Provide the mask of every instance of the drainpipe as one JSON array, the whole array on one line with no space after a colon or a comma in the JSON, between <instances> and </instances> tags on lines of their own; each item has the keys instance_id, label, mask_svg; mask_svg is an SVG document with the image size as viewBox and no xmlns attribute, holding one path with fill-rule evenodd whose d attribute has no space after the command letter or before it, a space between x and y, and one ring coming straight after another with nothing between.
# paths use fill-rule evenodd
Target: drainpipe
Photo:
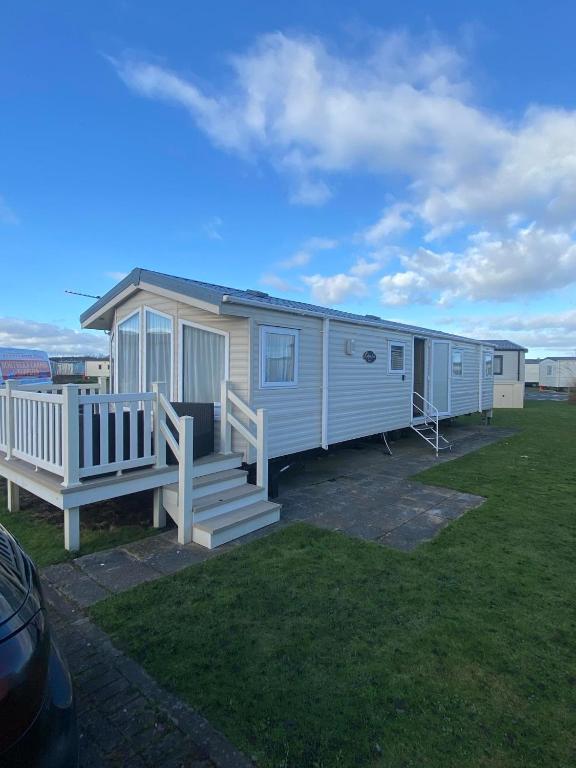
<instances>
[{"instance_id":1,"label":"drainpipe","mask_svg":"<svg viewBox=\"0 0 576 768\"><path fill-rule=\"evenodd\" d=\"M479 371L478 390L479 394L478 405L478 411L482 413L482 388L483 366L483 345L480 345L479 350Z\"/></svg>"},{"instance_id":2,"label":"drainpipe","mask_svg":"<svg viewBox=\"0 0 576 768\"><path fill-rule=\"evenodd\" d=\"M323 449L328 449L328 407L329 385L329 340L330 322L329 318L323 318L323 332L322 337L323 341L322 350L322 384L321 443Z\"/></svg>"}]
</instances>

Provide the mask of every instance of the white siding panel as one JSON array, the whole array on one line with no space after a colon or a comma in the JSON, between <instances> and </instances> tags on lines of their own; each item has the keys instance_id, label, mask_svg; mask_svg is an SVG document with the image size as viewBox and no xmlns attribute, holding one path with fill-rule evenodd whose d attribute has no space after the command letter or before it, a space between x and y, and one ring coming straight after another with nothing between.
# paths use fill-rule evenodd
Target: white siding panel
<instances>
[{"instance_id":1,"label":"white siding panel","mask_svg":"<svg viewBox=\"0 0 576 768\"><path fill-rule=\"evenodd\" d=\"M524 381L524 361L525 353L513 350L503 350L501 351L495 350L495 357L498 355L502 356L502 360L503 366L501 375L495 375L494 378L495 383ZM520 379L518 369L519 363L519 354L520 356Z\"/></svg>"},{"instance_id":2,"label":"white siding panel","mask_svg":"<svg viewBox=\"0 0 576 768\"><path fill-rule=\"evenodd\" d=\"M410 335L392 332L330 320L329 386L328 407L328 443L336 443L359 437L409 426L410 418L412 379L412 340ZM405 375L388 372L388 345L391 341L405 343ZM365 351L374 351L377 360L368 364L362 357ZM346 354L346 342L353 342L352 355Z\"/></svg>"},{"instance_id":3,"label":"white siding panel","mask_svg":"<svg viewBox=\"0 0 576 768\"><path fill-rule=\"evenodd\" d=\"M268 412L269 434L269 454L271 458L321 447L322 373L322 319L246 307L246 312L251 315L251 376L252 398L251 404L254 409L265 408ZM260 329L262 325L299 329L298 384L293 387L260 387Z\"/></svg>"},{"instance_id":4,"label":"white siding panel","mask_svg":"<svg viewBox=\"0 0 576 768\"><path fill-rule=\"evenodd\" d=\"M478 347L470 344L454 343L451 349L463 351L463 359L462 376L452 376L451 383L451 416L462 415L478 411L479 363L479 354Z\"/></svg>"}]
</instances>

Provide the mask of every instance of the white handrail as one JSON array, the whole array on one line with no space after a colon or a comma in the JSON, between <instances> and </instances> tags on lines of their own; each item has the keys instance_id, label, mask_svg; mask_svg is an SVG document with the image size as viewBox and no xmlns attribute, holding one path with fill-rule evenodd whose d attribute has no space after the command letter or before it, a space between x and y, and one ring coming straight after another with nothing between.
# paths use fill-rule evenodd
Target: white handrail
<instances>
[{"instance_id":1,"label":"white handrail","mask_svg":"<svg viewBox=\"0 0 576 768\"><path fill-rule=\"evenodd\" d=\"M189 416L178 417L167 396L167 388L165 383L153 383L154 411L154 425L156 460L156 467L166 466L166 444L170 447L178 463L178 543L183 544L193 542L194 518L194 472L193 449L193 431L194 419ZM168 421L176 428L176 437L169 426Z\"/></svg>"},{"instance_id":2,"label":"white handrail","mask_svg":"<svg viewBox=\"0 0 576 768\"><path fill-rule=\"evenodd\" d=\"M221 387L221 453L229 453L232 449L232 428L236 430L248 443L256 449L257 485L268 491L268 459L267 436L267 412L263 409L253 410L235 393L231 390L229 381L223 381ZM231 411L231 406L235 406L242 413L255 425L255 435Z\"/></svg>"}]
</instances>

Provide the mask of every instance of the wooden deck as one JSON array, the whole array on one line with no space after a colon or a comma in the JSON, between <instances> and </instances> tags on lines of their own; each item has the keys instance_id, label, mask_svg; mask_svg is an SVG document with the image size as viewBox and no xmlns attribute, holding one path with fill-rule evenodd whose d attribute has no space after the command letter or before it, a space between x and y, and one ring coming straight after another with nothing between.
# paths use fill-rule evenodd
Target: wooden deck
<instances>
[{"instance_id":1,"label":"wooden deck","mask_svg":"<svg viewBox=\"0 0 576 768\"><path fill-rule=\"evenodd\" d=\"M131 470L119 475L98 476L81 480L78 484L66 487L62 483L62 478L55 474L42 469L36 469L32 464L17 458L6 459L6 453L0 450L0 476L44 500L58 508L64 510L125 495L139 491L157 488L178 481L178 466L152 467Z\"/></svg>"},{"instance_id":2,"label":"wooden deck","mask_svg":"<svg viewBox=\"0 0 576 768\"><path fill-rule=\"evenodd\" d=\"M80 507L144 490L154 490L153 517L155 527L163 527L167 511L178 526L178 539L181 544L189 543L195 534L204 535L194 524L201 497L213 493L211 517L220 517L226 512L246 508L244 517L250 517L249 501L256 493L260 502L268 499L267 414L261 409L254 413L230 388L228 382L222 382L222 413L219 440L220 452L194 460L193 419L188 416L179 417L166 397L164 384L154 384L152 392L106 394L76 385L15 386L9 382L0 391L0 476L8 481L8 509L19 510L19 488L24 489L64 511L65 548L78 551L80 544ZM241 466L244 454L232 453L232 430L236 430L257 453L257 486L254 490L237 487L229 498L220 499L220 492L227 493L231 481L226 472ZM204 536L209 547L241 534L248 524L238 512L239 522L235 529L214 523L214 535ZM246 472L235 477L232 484L240 486L246 483ZM176 464L167 464L168 447L176 460ZM270 505L270 520L278 511L278 505ZM172 487L164 500L163 490ZM204 478L196 487L196 478Z\"/></svg>"}]
</instances>

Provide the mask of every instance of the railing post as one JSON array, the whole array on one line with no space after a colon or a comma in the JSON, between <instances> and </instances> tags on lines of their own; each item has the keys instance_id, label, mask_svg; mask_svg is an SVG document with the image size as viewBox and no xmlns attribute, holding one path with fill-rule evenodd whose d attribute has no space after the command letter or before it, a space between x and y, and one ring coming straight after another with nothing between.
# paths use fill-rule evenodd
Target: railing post
<instances>
[{"instance_id":1,"label":"railing post","mask_svg":"<svg viewBox=\"0 0 576 768\"><path fill-rule=\"evenodd\" d=\"M257 428L256 432L257 444L257 485L261 487L268 493L268 445L267 422L267 411L264 409L257 409Z\"/></svg>"},{"instance_id":2,"label":"railing post","mask_svg":"<svg viewBox=\"0 0 576 768\"><path fill-rule=\"evenodd\" d=\"M78 385L69 384L62 387L62 395L63 399L62 410L62 430L61 434L63 470L64 477L62 485L66 487L79 483L80 456L79 447L79 394Z\"/></svg>"},{"instance_id":3,"label":"railing post","mask_svg":"<svg viewBox=\"0 0 576 768\"><path fill-rule=\"evenodd\" d=\"M12 398L12 391L14 387L14 382L7 381L5 385L6 389L5 421L6 433L6 460L10 460L12 455L12 451L14 444L14 402Z\"/></svg>"},{"instance_id":4,"label":"railing post","mask_svg":"<svg viewBox=\"0 0 576 768\"><path fill-rule=\"evenodd\" d=\"M179 443L180 453L178 486L179 490L178 498L179 502L178 519L178 542L183 545L191 542L193 538L193 436L193 418L189 416L179 417Z\"/></svg>"},{"instance_id":5,"label":"railing post","mask_svg":"<svg viewBox=\"0 0 576 768\"><path fill-rule=\"evenodd\" d=\"M166 395L167 388L164 382L156 382L152 384L152 389L155 395L153 402L153 419L154 445L156 457L156 467L166 467L166 440L161 429L161 424L166 422L166 414L160 403L160 394Z\"/></svg>"},{"instance_id":6,"label":"railing post","mask_svg":"<svg viewBox=\"0 0 576 768\"><path fill-rule=\"evenodd\" d=\"M103 376L99 376L98 379L98 383L99 393L102 394L107 394L108 392L108 381L109 381L108 377Z\"/></svg>"},{"instance_id":7,"label":"railing post","mask_svg":"<svg viewBox=\"0 0 576 768\"><path fill-rule=\"evenodd\" d=\"M229 402L228 397L229 385L229 381L223 380L221 384L221 409L220 416L221 420L220 425L220 449L221 453L230 453L232 449L231 426L228 420L228 414Z\"/></svg>"}]
</instances>

